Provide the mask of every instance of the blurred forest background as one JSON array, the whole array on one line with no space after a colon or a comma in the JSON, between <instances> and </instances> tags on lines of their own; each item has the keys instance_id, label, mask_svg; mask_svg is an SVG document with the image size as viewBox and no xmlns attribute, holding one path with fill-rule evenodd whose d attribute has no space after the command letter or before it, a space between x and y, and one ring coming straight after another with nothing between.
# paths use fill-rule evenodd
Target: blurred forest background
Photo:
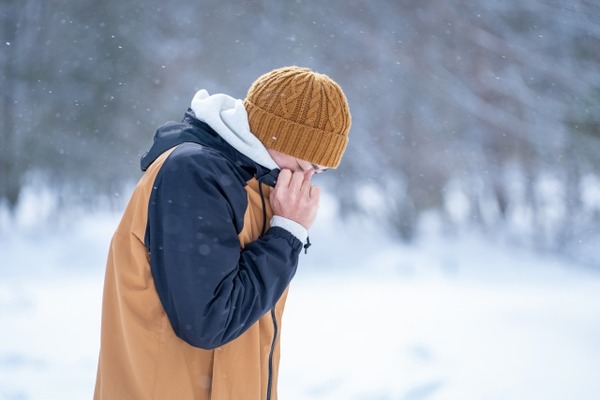
<instances>
[{"instance_id":1,"label":"blurred forest background","mask_svg":"<svg viewBox=\"0 0 600 400\"><path fill-rule=\"evenodd\" d=\"M250 83L260 74L284 65L303 65L332 76L346 92L353 116L350 145L338 173L323 176L327 188L338 197L343 215L365 217L406 242L418 238L421 220L435 215L441 229L449 233L472 230L600 267L600 52L600 5L594 0L487 0L478 2L455 0L407 1L394 0L242 1L0 0L0 108L0 207L6 216L17 210L26 190L53 193L57 215L76 205L94 208L122 206L140 175L139 158L149 147L156 127L169 120L180 120L197 88L243 98ZM12 222L9 216L0 220L6 227Z\"/></svg>"}]
</instances>

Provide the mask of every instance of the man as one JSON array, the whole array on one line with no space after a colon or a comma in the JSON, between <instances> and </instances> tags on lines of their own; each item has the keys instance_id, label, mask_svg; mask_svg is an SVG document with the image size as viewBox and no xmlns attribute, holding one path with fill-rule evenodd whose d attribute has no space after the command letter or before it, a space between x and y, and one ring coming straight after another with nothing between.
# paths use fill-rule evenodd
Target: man
<instances>
[{"instance_id":1,"label":"man","mask_svg":"<svg viewBox=\"0 0 600 400\"><path fill-rule=\"evenodd\" d=\"M196 93L182 123L168 123L157 130L152 148L142 157L141 166L144 174L134 191L111 243L106 272L102 316L102 333L95 399L125 400L276 399L281 321L288 286L294 275L302 248L308 246L308 231L316 216L319 200L319 189L311 184L311 176L328 168L337 167L346 148L351 121L348 105L341 88L328 77L300 67L287 67L274 70L258 78L251 86L244 101L220 94L210 96L204 89Z\"/></svg>"}]
</instances>

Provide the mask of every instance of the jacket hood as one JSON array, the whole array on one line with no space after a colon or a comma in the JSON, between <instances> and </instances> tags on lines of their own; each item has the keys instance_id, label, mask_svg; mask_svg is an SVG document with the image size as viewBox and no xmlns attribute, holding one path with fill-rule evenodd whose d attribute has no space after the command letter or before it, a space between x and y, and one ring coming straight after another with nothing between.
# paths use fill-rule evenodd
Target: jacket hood
<instances>
[{"instance_id":1,"label":"jacket hood","mask_svg":"<svg viewBox=\"0 0 600 400\"><path fill-rule=\"evenodd\" d=\"M199 90L192 100L190 107L197 118L206 123L213 129L228 143L234 148L254 161L269 169L276 169L278 167L262 143L250 130L247 111L245 109L243 101L224 94L219 94L209 95L206 90Z\"/></svg>"},{"instance_id":2,"label":"jacket hood","mask_svg":"<svg viewBox=\"0 0 600 400\"><path fill-rule=\"evenodd\" d=\"M182 122L169 122L157 129L152 146L141 158L140 168L144 171L163 153L169 149L183 143L190 142L199 144L219 151L223 156L241 167L251 175L256 175L258 180L271 186L274 186L279 172L278 168L270 169L256 162L246 155L238 151L223 138L210 126L196 117L191 107L185 114Z\"/></svg>"}]
</instances>

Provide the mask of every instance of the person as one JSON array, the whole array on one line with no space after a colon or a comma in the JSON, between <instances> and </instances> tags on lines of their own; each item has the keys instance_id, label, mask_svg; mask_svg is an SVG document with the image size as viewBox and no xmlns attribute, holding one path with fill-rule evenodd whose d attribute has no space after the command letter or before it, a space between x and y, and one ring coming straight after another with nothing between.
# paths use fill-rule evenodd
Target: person
<instances>
[{"instance_id":1,"label":"person","mask_svg":"<svg viewBox=\"0 0 600 400\"><path fill-rule=\"evenodd\" d=\"M337 83L327 76L302 67L290 66L273 70L259 77L250 87L244 100L200 90L195 95L181 123L170 122L157 129L151 149L141 157L141 169L145 171L134 191L111 241L105 277L102 310L100 349L94 399L186 400L195 399L276 400L282 315L289 285L296 272L300 254L309 245L308 231L317 215L320 192L311 182L313 174L338 166L348 143L351 117L346 97Z\"/></svg>"}]
</instances>

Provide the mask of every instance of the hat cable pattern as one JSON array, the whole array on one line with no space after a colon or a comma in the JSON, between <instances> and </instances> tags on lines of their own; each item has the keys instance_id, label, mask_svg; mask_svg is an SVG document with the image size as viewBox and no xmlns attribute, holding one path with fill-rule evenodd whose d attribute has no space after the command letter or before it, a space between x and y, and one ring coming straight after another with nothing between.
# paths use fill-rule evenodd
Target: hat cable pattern
<instances>
[{"instance_id":1,"label":"hat cable pattern","mask_svg":"<svg viewBox=\"0 0 600 400\"><path fill-rule=\"evenodd\" d=\"M284 67L270 72L258 78L251 86L244 102L247 111L251 130L267 148L272 148L292 156L321 166L334 168L338 166L347 145L351 119L348 103L340 87L326 75L314 72L307 68L295 67Z\"/></svg>"}]
</instances>

